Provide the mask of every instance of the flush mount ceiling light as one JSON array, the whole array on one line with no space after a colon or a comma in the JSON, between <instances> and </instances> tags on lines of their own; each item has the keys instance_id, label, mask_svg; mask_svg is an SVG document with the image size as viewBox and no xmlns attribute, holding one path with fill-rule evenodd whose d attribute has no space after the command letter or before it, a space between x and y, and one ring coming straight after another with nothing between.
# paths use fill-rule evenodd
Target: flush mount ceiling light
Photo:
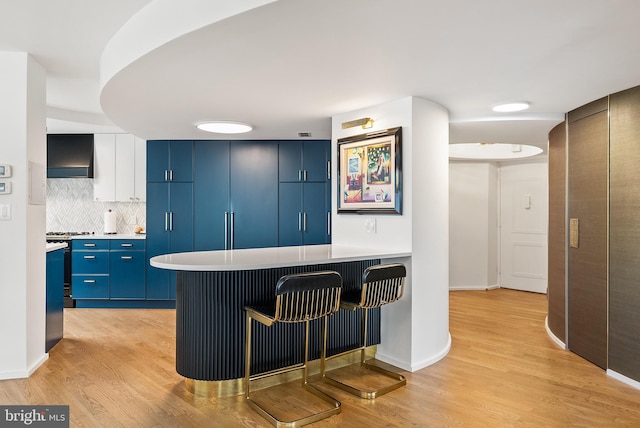
<instances>
[{"instance_id":1,"label":"flush mount ceiling light","mask_svg":"<svg viewBox=\"0 0 640 428\"><path fill-rule=\"evenodd\" d=\"M529 108L530 104L528 102L520 101L518 102L513 102L500 104L492 106L492 110L496 112L516 112L525 110Z\"/></svg>"},{"instance_id":2,"label":"flush mount ceiling light","mask_svg":"<svg viewBox=\"0 0 640 428\"><path fill-rule=\"evenodd\" d=\"M541 148L535 146L516 144L494 143L460 143L449 145L449 159L486 160L504 160L522 158L533 156L544 152Z\"/></svg>"},{"instance_id":3,"label":"flush mount ceiling light","mask_svg":"<svg viewBox=\"0 0 640 428\"><path fill-rule=\"evenodd\" d=\"M203 131L214 133L229 134L245 133L250 131L254 128L250 125L245 123L232 121L209 121L207 122L203 122L196 124L197 128Z\"/></svg>"}]
</instances>

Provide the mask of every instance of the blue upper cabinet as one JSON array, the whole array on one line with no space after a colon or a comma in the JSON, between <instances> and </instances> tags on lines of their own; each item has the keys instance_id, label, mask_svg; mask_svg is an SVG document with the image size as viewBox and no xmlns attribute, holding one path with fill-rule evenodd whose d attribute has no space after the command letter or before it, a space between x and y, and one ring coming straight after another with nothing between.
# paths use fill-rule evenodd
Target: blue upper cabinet
<instances>
[{"instance_id":1,"label":"blue upper cabinet","mask_svg":"<svg viewBox=\"0 0 640 428\"><path fill-rule=\"evenodd\" d=\"M325 182L329 179L330 141L326 140L290 140L279 142L279 156L278 165L280 182Z\"/></svg>"},{"instance_id":2,"label":"blue upper cabinet","mask_svg":"<svg viewBox=\"0 0 640 428\"><path fill-rule=\"evenodd\" d=\"M147 182L193 182L193 141L189 140L155 140L147 142Z\"/></svg>"}]
</instances>

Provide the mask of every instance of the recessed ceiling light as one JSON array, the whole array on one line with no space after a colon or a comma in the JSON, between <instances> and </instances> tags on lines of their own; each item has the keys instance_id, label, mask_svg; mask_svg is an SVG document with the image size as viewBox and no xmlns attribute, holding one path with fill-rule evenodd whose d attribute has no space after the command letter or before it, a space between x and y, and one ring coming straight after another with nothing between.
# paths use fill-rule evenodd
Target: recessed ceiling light
<instances>
[{"instance_id":1,"label":"recessed ceiling light","mask_svg":"<svg viewBox=\"0 0 640 428\"><path fill-rule=\"evenodd\" d=\"M525 110L530 106L528 102L512 102L510 103L506 103L493 106L492 110L496 112L515 112Z\"/></svg>"},{"instance_id":2,"label":"recessed ceiling light","mask_svg":"<svg viewBox=\"0 0 640 428\"><path fill-rule=\"evenodd\" d=\"M208 132L217 133L228 134L245 133L250 131L254 128L250 125L245 123L232 121L210 121L206 122L203 122L196 124L196 127L201 130Z\"/></svg>"}]
</instances>

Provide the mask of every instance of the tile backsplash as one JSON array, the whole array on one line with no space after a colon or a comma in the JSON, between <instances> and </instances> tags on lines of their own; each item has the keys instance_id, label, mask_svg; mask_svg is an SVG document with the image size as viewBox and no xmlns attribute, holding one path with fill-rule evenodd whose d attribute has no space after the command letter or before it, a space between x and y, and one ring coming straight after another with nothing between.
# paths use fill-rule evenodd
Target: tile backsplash
<instances>
[{"instance_id":1,"label":"tile backsplash","mask_svg":"<svg viewBox=\"0 0 640 428\"><path fill-rule=\"evenodd\" d=\"M104 232L104 213L110 209L117 214L117 233L133 233L137 225L146 228L146 202L97 202L93 200L93 180L85 178L49 178L47 181L46 224L48 232L94 232L99 234Z\"/></svg>"}]
</instances>

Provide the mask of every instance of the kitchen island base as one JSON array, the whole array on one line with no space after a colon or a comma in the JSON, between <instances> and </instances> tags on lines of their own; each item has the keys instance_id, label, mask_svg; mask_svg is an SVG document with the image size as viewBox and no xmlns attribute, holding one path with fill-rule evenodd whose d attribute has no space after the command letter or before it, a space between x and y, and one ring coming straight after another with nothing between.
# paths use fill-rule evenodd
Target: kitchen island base
<instances>
[{"instance_id":1,"label":"kitchen island base","mask_svg":"<svg viewBox=\"0 0 640 428\"><path fill-rule=\"evenodd\" d=\"M259 305L275 299L275 285L282 275L328 270L337 271L342 275L344 291L359 287L364 268L381 263L379 259L307 265L287 266L262 269L213 271L178 271L176 295L176 371L187 379L187 388L196 394L235 395L242 393L242 381L244 377L245 323L244 307L248 305ZM257 374L281 367L301 363L303 359L303 325L283 324L268 328L256 324L252 344L255 349L262 349L261 353L253 356L251 365ZM331 356L360 346L361 318L359 311L354 312L341 310L329 318L328 329L327 355ZM380 309L370 311L367 343L374 345L380 343ZM310 326L310 360L317 360L320 356L320 320L314 320Z\"/></svg>"}]
</instances>

